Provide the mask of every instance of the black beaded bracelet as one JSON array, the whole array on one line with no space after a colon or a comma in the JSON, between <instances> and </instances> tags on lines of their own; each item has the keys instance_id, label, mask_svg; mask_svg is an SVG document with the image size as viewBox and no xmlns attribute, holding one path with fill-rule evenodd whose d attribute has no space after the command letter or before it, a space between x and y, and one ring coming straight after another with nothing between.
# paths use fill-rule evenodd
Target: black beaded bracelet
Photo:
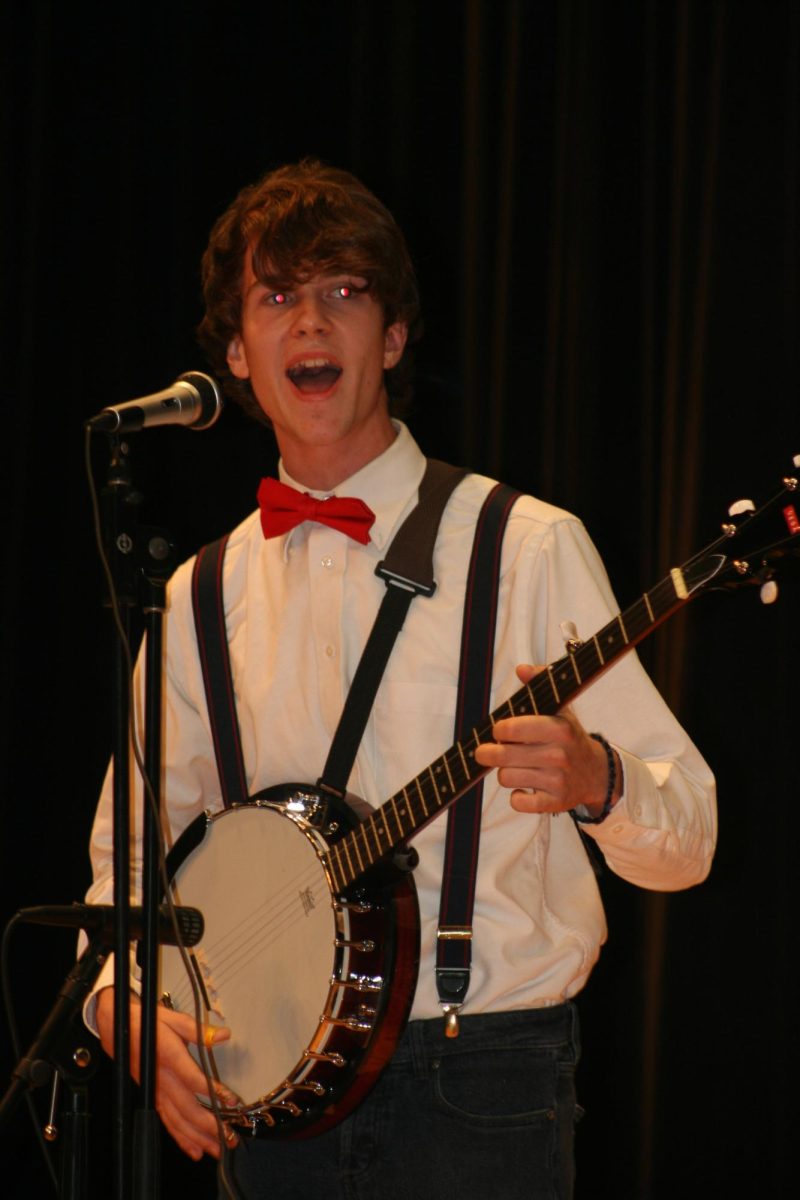
<instances>
[{"instance_id":1,"label":"black beaded bracelet","mask_svg":"<svg viewBox=\"0 0 800 1200\"><path fill-rule=\"evenodd\" d=\"M575 821L587 824L598 824L605 820L611 810L613 798L617 783L617 770L615 752L603 735L595 732L588 735L599 743L605 751L608 765L608 786L603 806L599 814L594 817L589 815L586 807L582 805L569 811Z\"/></svg>"}]
</instances>

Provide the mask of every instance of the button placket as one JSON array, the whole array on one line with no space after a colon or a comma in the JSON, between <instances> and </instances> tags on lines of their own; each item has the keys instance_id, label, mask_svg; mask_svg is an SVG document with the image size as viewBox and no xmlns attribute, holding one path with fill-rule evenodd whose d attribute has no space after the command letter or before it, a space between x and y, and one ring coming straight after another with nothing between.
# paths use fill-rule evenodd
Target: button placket
<instances>
[{"instance_id":1,"label":"button placket","mask_svg":"<svg viewBox=\"0 0 800 1200\"><path fill-rule=\"evenodd\" d=\"M323 526L318 526L309 531L308 558L312 624L321 708L326 725L333 731L339 718L344 698L343 692L341 656L344 572L347 549L342 535Z\"/></svg>"}]
</instances>

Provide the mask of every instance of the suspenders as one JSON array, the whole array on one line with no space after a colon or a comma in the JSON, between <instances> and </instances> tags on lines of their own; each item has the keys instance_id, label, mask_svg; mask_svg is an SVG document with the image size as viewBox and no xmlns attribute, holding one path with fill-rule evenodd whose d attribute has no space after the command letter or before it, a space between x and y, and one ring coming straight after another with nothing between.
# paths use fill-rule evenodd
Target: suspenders
<instances>
[{"instance_id":1,"label":"suspenders","mask_svg":"<svg viewBox=\"0 0 800 1200\"><path fill-rule=\"evenodd\" d=\"M353 681L319 785L343 794L386 662L413 596L434 594L432 555L441 515L451 493L465 473L431 460L420 488L420 501L395 537L378 571L388 588ZM459 741L489 712L495 626L503 534L511 508L520 493L498 483L487 496L477 521L465 596L455 731ZM247 802L248 796L224 617L222 570L227 536L199 551L191 585L200 659L224 807ZM458 1036L457 1015L466 997L470 975L472 926L478 857L483 781L479 782L449 809L437 944L436 978L438 995L447 1019L447 1036Z\"/></svg>"},{"instance_id":2,"label":"suspenders","mask_svg":"<svg viewBox=\"0 0 800 1200\"><path fill-rule=\"evenodd\" d=\"M489 711L501 552L504 530L512 506L520 493L498 483L484 502L477 523L465 596L455 732L455 739L461 742ZM483 788L482 778L449 809L447 835L437 935L436 980L438 997L446 1018L447 1037L458 1036L457 1014L463 1005L470 982L472 926L478 859Z\"/></svg>"}]
</instances>

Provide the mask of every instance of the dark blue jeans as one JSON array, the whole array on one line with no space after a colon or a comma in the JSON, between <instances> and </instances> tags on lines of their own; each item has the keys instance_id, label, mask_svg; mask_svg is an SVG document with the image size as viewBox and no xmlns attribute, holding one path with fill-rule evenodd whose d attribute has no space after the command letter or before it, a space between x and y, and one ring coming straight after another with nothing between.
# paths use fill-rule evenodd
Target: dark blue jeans
<instances>
[{"instance_id":1,"label":"dark blue jeans","mask_svg":"<svg viewBox=\"0 0 800 1200\"><path fill-rule=\"evenodd\" d=\"M458 1039L446 1039L443 1019L411 1022L388 1069L362 1105L335 1129L302 1142L245 1141L228 1158L239 1195L248 1200L437 1200L452 1196L462 1200L567 1200L573 1195L573 1132L576 1113L574 1074L579 1052L576 1009L570 1004L551 1008L463 1017Z\"/></svg>"}]
</instances>

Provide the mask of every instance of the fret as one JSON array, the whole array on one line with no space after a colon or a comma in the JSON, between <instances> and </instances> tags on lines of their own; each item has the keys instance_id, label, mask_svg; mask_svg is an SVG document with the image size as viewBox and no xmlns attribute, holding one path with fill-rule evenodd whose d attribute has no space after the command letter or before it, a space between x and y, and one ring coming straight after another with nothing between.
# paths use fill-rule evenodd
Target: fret
<instances>
[{"instance_id":1,"label":"fret","mask_svg":"<svg viewBox=\"0 0 800 1200\"><path fill-rule=\"evenodd\" d=\"M605 665L605 659L603 655L596 633L593 637L593 641L596 647L598 657L601 663Z\"/></svg>"},{"instance_id":2,"label":"fret","mask_svg":"<svg viewBox=\"0 0 800 1200\"><path fill-rule=\"evenodd\" d=\"M346 884L350 877L347 868L342 852L343 842L338 842L335 848L336 860L336 871L343 884Z\"/></svg>"},{"instance_id":3,"label":"fret","mask_svg":"<svg viewBox=\"0 0 800 1200\"><path fill-rule=\"evenodd\" d=\"M385 850L381 843L380 809L375 814L371 814L364 823L367 828L367 833L371 832L374 839L377 852L377 857L380 857ZM387 840L387 849L388 847L388 838Z\"/></svg>"},{"instance_id":4,"label":"fret","mask_svg":"<svg viewBox=\"0 0 800 1200\"><path fill-rule=\"evenodd\" d=\"M572 655L567 655L552 666L560 668L557 676L562 688L559 697L560 704L562 704L568 699L574 689L574 680L571 675L574 673L574 663L572 674L567 668L567 660L571 660ZM581 677L577 676L579 684Z\"/></svg>"},{"instance_id":5,"label":"fret","mask_svg":"<svg viewBox=\"0 0 800 1200\"><path fill-rule=\"evenodd\" d=\"M404 834L403 826L398 813L395 796L391 796L388 802L391 808L398 831L399 838L403 838Z\"/></svg>"},{"instance_id":6,"label":"fret","mask_svg":"<svg viewBox=\"0 0 800 1200\"><path fill-rule=\"evenodd\" d=\"M429 775L436 799L441 802L443 801L446 796L447 790L446 786L440 788L436 781L435 777L431 766L428 770ZM438 770L442 770L440 766Z\"/></svg>"},{"instance_id":7,"label":"fret","mask_svg":"<svg viewBox=\"0 0 800 1200\"><path fill-rule=\"evenodd\" d=\"M567 656L568 657L574 672L577 684L580 686L583 681L577 665L575 652Z\"/></svg>"},{"instance_id":8,"label":"fret","mask_svg":"<svg viewBox=\"0 0 800 1200\"><path fill-rule=\"evenodd\" d=\"M415 786L423 809L425 809L425 805L420 776L417 776L412 782L411 786Z\"/></svg>"},{"instance_id":9,"label":"fret","mask_svg":"<svg viewBox=\"0 0 800 1200\"><path fill-rule=\"evenodd\" d=\"M532 683L533 692L538 696L535 706L538 715L549 715L557 709L557 704L554 700L549 673L545 672L538 675Z\"/></svg>"},{"instance_id":10,"label":"fret","mask_svg":"<svg viewBox=\"0 0 800 1200\"><path fill-rule=\"evenodd\" d=\"M629 620L628 631L634 644L640 640L648 632L654 627L655 619L651 615L652 611L648 595L645 595L625 613Z\"/></svg>"},{"instance_id":11,"label":"fret","mask_svg":"<svg viewBox=\"0 0 800 1200\"><path fill-rule=\"evenodd\" d=\"M560 707L561 699L553 677L552 668L548 665L546 674L549 679L556 702Z\"/></svg>"},{"instance_id":12,"label":"fret","mask_svg":"<svg viewBox=\"0 0 800 1200\"><path fill-rule=\"evenodd\" d=\"M626 644L629 644L629 638L626 629L622 614L620 612L616 619L622 633L623 638Z\"/></svg>"},{"instance_id":13,"label":"fret","mask_svg":"<svg viewBox=\"0 0 800 1200\"><path fill-rule=\"evenodd\" d=\"M650 623L654 623L655 619L653 611L648 594L646 591L643 596L643 599L646 605L650 621Z\"/></svg>"},{"instance_id":14,"label":"fret","mask_svg":"<svg viewBox=\"0 0 800 1200\"><path fill-rule=\"evenodd\" d=\"M465 779L469 779L469 771L461 742L459 740L456 745L461 761Z\"/></svg>"},{"instance_id":15,"label":"fret","mask_svg":"<svg viewBox=\"0 0 800 1200\"><path fill-rule=\"evenodd\" d=\"M350 836L346 837L339 843L340 851L343 851L347 862L348 871L350 878L354 877L355 873L353 869L353 864L349 852L348 843L350 840Z\"/></svg>"},{"instance_id":16,"label":"fret","mask_svg":"<svg viewBox=\"0 0 800 1200\"><path fill-rule=\"evenodd\" d=\"M391 833L388 817L389 809L387 804L382 807L382 818L383 816L382 830L386 838L387 844L387 849L390 849L398 839L394 838Z\"/></svg>"},{"instance_id":17,"label":"fret","mask_svg":"<svg viewBox=\"0 0 800 1200\"><path fill-rule=\"evenodd\" d=\"M601 669L602 661L592 640L578 647L572 657L580 676L580 683L579 687L583 687Z\"/></svg>"},{"instance_id":18,"label":"fret","mask_svg":"<svg viewBox=\"0 0 800 1200\"><path fill-rule=\"evenodd\" d=\"M410 832L413 832L414 827L413 820L414 815L412 806L407 801L401 804L399 811L401 826L401 834L403 838L407 837ZM422 793L418 783L417 790L422 800Z\"/></svg>"},{"instance_id":19,"label":"fret","mask_svg":"<svg viewBox=\"0 0 800 1200\"><path fill-rule=\"evenodd\" d=\"M530 700L534 714L538 715L539 711L536 701L534 692L530 680L525 688Z\"/></svg>"},{"instance_id":20,"label":"fret","mask_svg":"<svg viewBox=\"0 0 800 1200\"><path fill-rule=\"evenodd\" d=\"M411 806L411 802L408 794L408 790L407 786L402 789L402 793L409 807ZM427 817L429 813L423 797L421 796L422 805L425 816Z\"/></svg>"},{"instance_id":21,"label":"fret","mask_svg":"<svg viewBox=\"0 0 800 1200\"><path fill-rule=\"evenodd\" d=\"M356 828L352 837L352 847L358 862L359 870L363 871L365 868L358 846L358 836L363 833L363 826ZM349 836L347 840L351 840Z\"/></svg>"},{"instance_id":22,"label":"fret","mask_svg":"<svg viewBox=\"0 0 800 1200\"><path fill-rule=\"evenodd\" d=\"M469 779L469 767L462 750L461 744L457 742L452 749L457 753L452 754L448 753L448 757L452 771L453 776L456 781L459 790L466 785Z\"/></svg>"},{"instance_id":23,"label":"fret","mask_svg":"<svg viewBox=\"0 0 800 1200\"><path fill-rule=\"evenodd\" d=\"M450 787L452 792L455 793L456 787L451 773L448 764L447 757L444 755L441 761L443 764L445 770L448 777Z\"/></svg>"},{"instance_id":24,"label":"fret","mask_svg":"<svg viewBox=\"0 0 800 1200\"><path fill-rule=\"evenodd\" d=\"M359 838L363 838L363 829L359 826L353 830L343 838L341 843L350 862L354 864L351 870L351 878L357 876L365 869L359 849ZM365 865L369 867L369 859Z\"/></svg>"}]
</instances>

